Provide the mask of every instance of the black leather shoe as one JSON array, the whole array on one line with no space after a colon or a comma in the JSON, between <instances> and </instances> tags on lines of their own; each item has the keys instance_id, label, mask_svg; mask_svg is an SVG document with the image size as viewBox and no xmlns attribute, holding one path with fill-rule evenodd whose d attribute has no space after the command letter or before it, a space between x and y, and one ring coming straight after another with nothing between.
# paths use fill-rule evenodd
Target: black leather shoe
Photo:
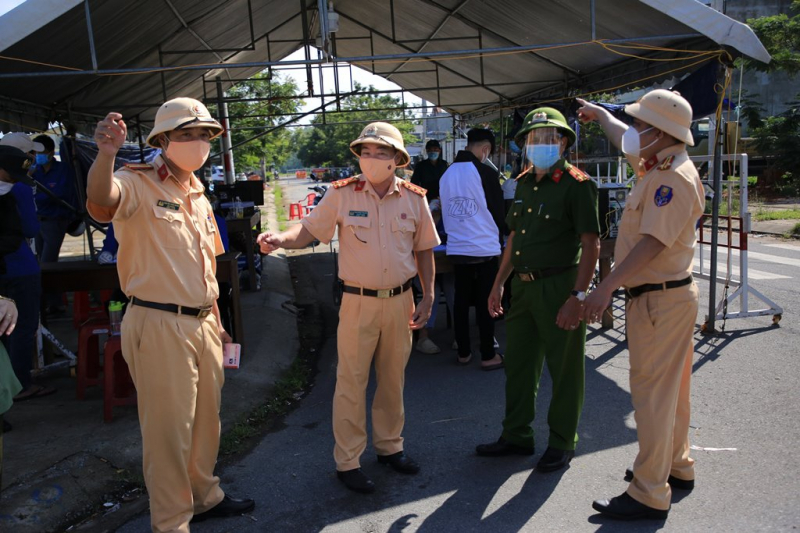
<instances>
[{"instance_id":1,"label":"black leather shoe","mask_svg":"<svg viewBox=\"0 0 800 533\"><path fill-rule=\"evenodd\" d=\"M551 472L559 470L567 466L575 455L574 450L563 450L551 447L548 448L538 462L536 469L541 472Z\"/></svg>"},{"instance_id":2,"label":"black leather shoe","mask_svg":"<svg viewBox=\"0 0 800 533\"><path fill-rule=\"evenodd\" d=\"M500 437L496 442L478 445L476 448L476 452L478 456L495 457L513 455L532 455L536 452L533 447L529 448L513 444Z\"/></svg>"},{"instance_id":3,"label":"black leather shoe","mask_svg":"<svg viewBox=\"0 0 800 533\"><path fill-rule=\"evenodd\" d=\"M671 475L668 478L668 484L674 489L690 492L694 489L694 480L684 480ZM625 472L625 481L631 482L634 476L632 468L628 468Z\"/></svg>"},{"instance_id":4,"label":"black leather shoe","mask_svg":"<svg viewBox=\"0 0 800 533\"><path fill-rule=\"evenodd\" d=\"M384 456L378 455L378 462L381 464L388 464L396 471L405 474L415 474L419 472L420 468L418 464L403 452L402 451L391 455Z\"/></svg>"},{"instance_id":5,"label":"black leather shoe","mask_svg":"<svg viewBox=\"0 0 800 533\"><path fill-rule=\"evenodd\" d=\"M344 471L337 471L337 476L344 484L350 490L361 493L372 493L375 489L374 483L358 468Z\"/></svg>"},{"instance_id":6,"label":"black leather shoe","mask_svg":"<svg viewBox=\"0 0 800 533\"><path fill-rule=\"evenodd\" d=\"M652 508L637 501L625 492L621 495L610 500L597 500L592 503L592 507L600 513L615 519L624 520L629 520L652 519L663 520L667 518L669 510L661 510Z\"/></svg>"},{"instance_id":7,"label":"black leather shoe","mask_svg":"<svg viewBox=\"0 0 800 533\"><path fill-rule=\"evenodd\" d=\"M212 508L202 513L196 515L192 518L191 522L200 522L210 518L218 518L234 516L238 516L253 510L255 506L254 500L250 499L238 499L232 498L226 494L221 502Z\"/></svg>"}]
</instances>

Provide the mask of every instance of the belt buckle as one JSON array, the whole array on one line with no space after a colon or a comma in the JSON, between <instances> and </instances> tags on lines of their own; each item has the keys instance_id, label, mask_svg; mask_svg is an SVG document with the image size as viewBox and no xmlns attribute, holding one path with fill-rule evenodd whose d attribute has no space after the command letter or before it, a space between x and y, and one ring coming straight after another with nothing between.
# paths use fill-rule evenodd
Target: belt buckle
<instances>
[{"instance_id":1,"label":"belt buckle","mask_svg":"<svg viewBox=\"0 0 800 533\"><path fill-rule=\"evenodd\" d=\"M392 295L393 289L378 289L377 292L377 298L382 299L387 299L391 297L392 297Z\"/></svg>"},{"instance_id":2,"label":"belt buckle","mask_svg":"<svg viewBox=\"0 0 800 533\"><path fill-rule=\"evenodd\" d=\"M210 308L206 308L208 309L201 309L197 316L197 318L204 318L211 314L212 309Z\"/></svg>"},{"instance_id":3,"label":"belt buckle","mask_svg":"<svg viewBox=\"0 0 800 533\"><path fill-rule=\"evenodd\" d=\"M526 273L519 273L519 276L522 281L530 282L535 280L535 278L533 274L529 272L524 272Z\"/></svg>"}]
</instances>

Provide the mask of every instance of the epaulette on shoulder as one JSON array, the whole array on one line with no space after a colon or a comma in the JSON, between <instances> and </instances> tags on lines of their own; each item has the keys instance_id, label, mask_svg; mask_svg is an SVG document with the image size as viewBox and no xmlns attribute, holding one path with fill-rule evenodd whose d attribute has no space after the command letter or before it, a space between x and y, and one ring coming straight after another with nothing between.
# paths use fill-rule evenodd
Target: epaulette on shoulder
<instances>
[{"instance_id":1,"label":"epaulette on shoulder","mask_svg":"<svg viewBox=\"0 0 800 533\"><path fill-rule=\"evenodd\" d=\"M675 155L671 155L666 158L663 161L658 167L659 170L668 170L670 169L675 158Z\"/></svg>"},{"instance_id":2,"label":"epaulette on shoulder","mask_svg":"<svg viewBox=\"0 0 800 533\"><path fill-rule=\"evenodd\" d=\"M588 174L573 165L569 165L567 169L570 175L576 180L580 182L592 179Z\"/></svg>"},{"instance_id":3,"label":"epaulette on shoulder","mask_svg":"<svg viewBox=\"0 0 800 533\"><path fill-rule=\"evenodd\" d=\"M136 172L141 171L153 170L154 167L150 164L144 163L126 163L123 168L129 170Z\"/></svg>"},{"instance_id":4,"label":"epaulette on shoulder","mask_svg":"<svg viewBox=\"0 0 800 533\"><path fill-rule=\"evenodd\" d=\"M408 181L402 180L401 185L420 196L425 197L427 192L425 188L420 187Z\"/></svg>"},{"instance_id":5,"label":"epaulette on shoulder","mask_svg":"<svg viewBox=\"0 0 800 533\"><path fill-rule=\"evenodd\" d=\"M335 181L330 184L336 189L341 188L353 183L359 181L359 178L354 176L349 178L344 179Z\"/></svg>"}]
</instances>

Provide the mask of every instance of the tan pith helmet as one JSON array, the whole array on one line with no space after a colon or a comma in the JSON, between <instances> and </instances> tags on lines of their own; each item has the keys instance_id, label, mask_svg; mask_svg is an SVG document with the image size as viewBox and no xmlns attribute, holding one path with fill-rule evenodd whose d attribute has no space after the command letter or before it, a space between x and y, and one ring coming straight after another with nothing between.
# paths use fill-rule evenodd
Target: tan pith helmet
<instances>
[{"instance_id":1,"label":"tan pith helmet","mask_svg":"<svg viewBox=\"0 0 800 533\"><path fill-rule=\"evenodd\" d=\"M360 150L359 146L366 143L372 143L392 147L402 154L402 160L398 167L404 167L409 163L410 159L409 155L404 146L404 142L401 132L394 126L388 123L382 122L375 122L367 125L362 131L358 138L350 143L350 149L355 155L360 157Z\"/></svg>"},{"instance_id":2,"label":"tan pith helmet","mask_svg":"<svg viewBox=\"0 0 800 533\"><path fill-rule=\"evenodd\" d=\"M223 126L211 116L206 106L197 100L185 97L180 97L166 102L160 107L156 115L154 128L147 137L147 144L155 148L161 148L152 142L158 134L178 129L202 127L211 129L211 139L215 138L222 134Z\"/></svg>"},{"instance_id":3,"label":"tan pith helmet","mask_svg":"<svg viewBox=\"0 0 800 533\"><path fill-rule=\"evenodd\" d=\"M670 135L676 139L693 147L694 141L690 130L693 112L691 106L678 92L661 89L656 89L644 95L636 103L625 105L625 112L629 115L658 129Z\"/></svg>"}]
</instances>

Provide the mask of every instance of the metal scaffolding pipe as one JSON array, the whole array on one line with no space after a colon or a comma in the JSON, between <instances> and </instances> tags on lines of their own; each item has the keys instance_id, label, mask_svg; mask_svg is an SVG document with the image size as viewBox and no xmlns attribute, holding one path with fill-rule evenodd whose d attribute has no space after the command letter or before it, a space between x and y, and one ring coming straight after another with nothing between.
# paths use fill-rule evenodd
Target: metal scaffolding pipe
<instances>
[{"instance_id":1,"label":"metal scaffolding pipe","mask_svg":"<svg viewBox=\"0 0 800 533\"><path fill-rule=\"evenodd\" d=\"M315 65L327 62L317 59L278 62L270 61L235 63L217 63L163 67L151 67L87 70L2 73L0 79L75 76L133 74L149 74L163 72L192 71L203 71L221 69L247 69L301 65ZM576 46L591 43L584 41L554 44L500 47L451 51L440 51L420 53L413 52L405 53L346 57L338 58L338 62L355 63L366 63L374 61L384 61L414 59L442 59L467 55L502 53L507 52L524 52L550 48L554 46ZM617 44L633 42L645 42L657 40L677 40L703 36L697 33L682 34L603 40L607 44Z\"/></svg>"}]
</instances>

